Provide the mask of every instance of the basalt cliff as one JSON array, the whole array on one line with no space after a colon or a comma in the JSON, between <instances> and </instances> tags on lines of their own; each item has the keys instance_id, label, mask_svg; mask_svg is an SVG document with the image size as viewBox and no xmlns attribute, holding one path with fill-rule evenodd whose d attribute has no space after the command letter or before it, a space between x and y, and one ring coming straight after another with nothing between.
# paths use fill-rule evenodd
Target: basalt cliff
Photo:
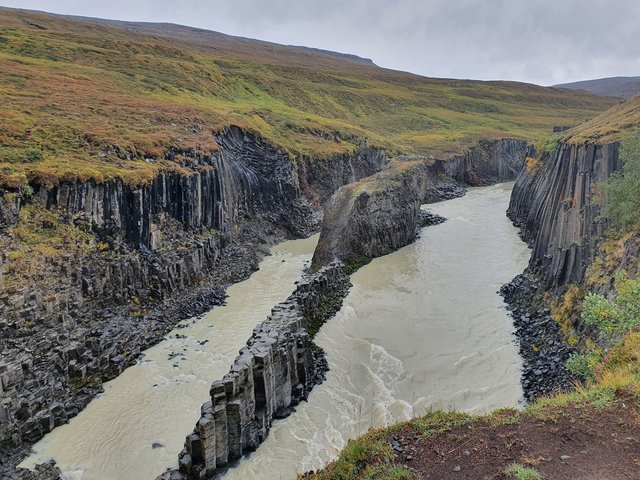
<instances>
[{"instance_id":1,"label":"basalt cliff","mask_svg":"<svg viewBox=\"0 0 640 480\"><path fill-rule=\"evenodd\" d=\"M232 126L215 136L222 149L213 157L194 157L190 174L164 173L138 189L118 180L103 183L75 182L49 186L33 182L29 199L6 192L0 200L4 231L18 225L21 208L35 208L54 213L63 223L86 230L105 249L72 249L69 255L39 264L37 272L20 275L12 271L11 258L3 257L0 272L25 281L5 289L0 296L0 335L3 339L0 366L0 439L3 454L19 451L76 414L101 390L101 384L137 361L141 351L159 341L178 321L201 313L224 301L224 287L251 274L266 249L278 239L305 237L317 228L321 203L336 186L366 177L386 166L387 158L381 150L365 149L353 155L340 155L321 164L304 159L297 163L256 136Z\"/></svg>"},{"instance_id":2,"label":"basalt cliff","mask_svg":"<svg viewBox=\"0 0 640 480\"><path fill-rule=\"evenodd\" d=\"M420 205L463 195L465 186L478 186L514 180L522 168L528 147L526 142L510 139L485 141L467 151L464 155L445 161L426 158L404 158L393 161L390 168L360 182L347 185L339 189L326 205L324 220L318 245L312 261L323 266L337 258L352 268L356 268L371 259L391 252L408 244L414 240L418 230L422 226Z\"/></svg>"},{"instance_id":3,"label":"basalt cliff","mask_svg":"<svg viewBox=\"0 0 640 480\"><path fill-rule=\"evenodd\" d=\"M508 214L521 228L522 233L532 246L531 267L539 269L547 287L560 287L567 284L582 282L586 269L594 259L597 244L606 228L606 222L600 215L602 196L599 186L609 178L612 173L621 170L622 164L618 157L619 143L601 144L594 143L576 144L561 143L553 153L547 158L541 171L531 172L525 169L521 172L515 185Z\"/></svg>"}]
</instances>

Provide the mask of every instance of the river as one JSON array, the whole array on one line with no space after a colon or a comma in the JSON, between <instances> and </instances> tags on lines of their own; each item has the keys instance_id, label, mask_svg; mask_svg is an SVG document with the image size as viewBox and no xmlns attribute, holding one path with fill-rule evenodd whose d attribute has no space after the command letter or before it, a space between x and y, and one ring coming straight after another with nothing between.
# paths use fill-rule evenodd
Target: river
<instances>
[{"instance_id":1,"label":"river","mask_svg":"<svg viewBox=\"0 0 640 480\"><path fill-rule=\"evenodd\" d=\"M26 467L54 458L68 480L152 480L169 466L176 464L178 452L182 449L185 437L200 417L200 406L207 399L211 382L224 376L241 348L250 336L255 326L266 318L274 306L287 298L294 289L303 269L311 259L318 235L307 239L283 242L271 249L272 255L265 257L260 264L260 269L248 279L229 287L226 305L214 308L199 320L183 322L160 343L144 352L144 359L104 385L105 392L92 401L83 411L66 425L57 428L34 446L35 453L20 465Z\"/></svg>"},{"instance_id":2,"label":"river","mask_svg":"<svg viewBox=\"0 0 640 480\"><path fill-rule=\"evenodd\" d=\"M352 275L353 287L339 313L320 329L315 341L325 350L330 367L327 378L288 419L276 422L267 441L223 477L227 480L292 480L297 472L319 468L336 457L348 440L372 428L411 418L434 409L454 409L479 413L502 407L517 406L523 397L519 381L521 364L512 336L513 326L497 290L526 267L530 252L505 215L512 183L470 190L465 197L430 205L426 208L449 219L443 224L424 229L416 243L375 260ZM188 338L167 340L146 352L145 360L106 385L105 392L67 426L59 427L36 446L37 453L24 465L54 457L69 479L96 480L150 480L174 463L186 434L191 431L212 380L221 378L256 324L266 317L272 306L287 297L313 247L316 238L282 244L261 265L261 270L248 280L230 288L228 306L213 309L205 318L175 332ZM167 359L172 352L185 353L186 358ZM164 446L153 449L154 441Z\"/></svg>"}]
</instances>

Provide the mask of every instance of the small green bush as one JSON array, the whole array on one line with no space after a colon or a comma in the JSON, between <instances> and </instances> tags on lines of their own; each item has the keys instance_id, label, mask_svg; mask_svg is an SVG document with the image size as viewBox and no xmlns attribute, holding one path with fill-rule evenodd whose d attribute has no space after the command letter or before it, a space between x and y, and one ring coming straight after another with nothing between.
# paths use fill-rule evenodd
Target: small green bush
<instances>
[{"instance_id":1,"label":"small green bush","mask_svg":"<svg viewBox=\"0 0 640 480\"><path fill-rule=\"evenodd\" d=\"M640 134L635 134L622 141L621 146L620 157L623 162L623 171L613 174L605 186L604 191L606 195L604 212L604 216L609 219L614 226L624 229L628 229L640 227L640 191L638 187L640 183Z\"/></svg>"},{"instance_id":2,"label":"small green bush","mask_svg":"<svg viewBox=\"0 0 640 480\"><path fill-rule=\"evenodd\" d=\"M44 160L44 154L41 149L34 147L29 147L25 149L11 148L4 147L6 148L0 148L0 161L17 164L32 163L37 163Z\"/></svg>"},{"instance_id":3,"label":"small green bush","mask_svg":"<svg viewBox=\"0 0 640 480\"><path fill-rule=\"evenodd\" d=\"M517 480L542 480L543 478L541 474L537 470L517 463L512 463L505 471L506 475L510 478Z\"/></svg>"},{"instance_id":4,"label":"small green bush","mask_svg":"<svg viewBox=\"0 0 640 480\"><path fill-rule=\"evenodd\" d=\"M583 301L583 310L581 317L586 324L594 326L608 335L617 335L632 330L637 330L640 323L640 280L629 279L623 272L617 272L615 279L615 287L617 294L612 301L599 294L589 293Z\"/></svg>"},{"instance_id":5,"label":"small green bush","mask_svg":"<svg viewBox=\"0 0 640 480\"><path fill-rule=\"evenodd\" d=\"M594 372L591 366L589 354L581 354L574 351L566 361L566 368L573 374L580 377L585 378L594 378Z\"/></svg>"}]
</instances>

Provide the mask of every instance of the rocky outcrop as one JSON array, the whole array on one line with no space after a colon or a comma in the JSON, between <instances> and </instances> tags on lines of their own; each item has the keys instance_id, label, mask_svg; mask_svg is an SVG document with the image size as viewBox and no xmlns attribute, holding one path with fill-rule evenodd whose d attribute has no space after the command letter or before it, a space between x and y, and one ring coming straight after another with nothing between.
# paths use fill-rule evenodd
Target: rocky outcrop
<instances>
[{"instance_id":1,"label":"rocky outcrop","mask_svg":"<svg viewBox=\"0 0 640 480\"><path fill-rule=\"evenodd\" d=\"M529 150L525 141L514 139L503 139L494 141L485 140L470 148L464 155L456 157L444 163L443 168L447 175L460 183L471 186L483 186L502 182L513 181L522 170L524 155Z\"/></svg>"},{"instance_id":2,"label":"rocky outcrop","mask_svg":"<svg viewBox=\"0 0 640 480\"><path fill-rule=\"evenodd\" d=\"M427 160L413 160L411 161L395 161L389 169L357 183L347 185L337 191L326 205L322 231L313 259L314 264L325 265L337 258L353 269L369 259L389 253L411 242L415 236L418 224L420 206L428 188L434 185L436 180L432 167L434 163Z\"/></svg>"},{"instance_id":3,"label":"rocky outcrop","mask_svg":"<svg viewBox=\"0 0 640 480\"><path fill-rule=\"evenodd\" d=\"M580 284L584 281L585 273L594 260L607 225L600 213L602 199L600 185L623 166L618 156L619 145L615 143L601 144L580 144L560 143L554 153L539 159L543 167L522 171L517 180L512 193L508 214L521 231L521 235L533 247L529 266L524 273L502 288L502 293L513 315L523 363L522 385L527 399L532 400L542 395L573 388L576 382L581 380L567 370L566 361L577 348L566 343L565 334L550 312L551 299L561 296L570 284ZM571 320L571 328L575 333L574 341L589 337L590 329L581 324L579 317ZM633 242L626 242L624 252L630 252L630 257L623 256L621 263L635 255L637 248Z\"/></svg>"},{"instance_id":4,"label":"rocky outcrop","mask_svg":"<svg viewBox=\"0 0 640 480\"><path fill-rule=\"evenodd\" d=\"M299 160L299 173L305 194L316 203L324 205L334 192L342 186L361 180L387 168L390 161L385 151L372 148L365 148L352 155L337 155L327 159L321 160L304 157Z\"/></svg>"},{"instance_id":5,"label":"rocky outcrop","mask_svg":"<svg viewBox=\"0 0 640 480\"><path fill-rule=\"evenodd\" d=\"M255 450L266 437L274 419L286 417L295 405L305 398L314 385L322 381L326 367L322 353L312 342L309 332L312 326L323 323L339 309L350 285L348 277L341 264L332 264L315 273L308 272L288 299L274 308L270 316L256 328L225 377L211 385L210 394L211 400L202 405L201 415L192 434L187 436L184 449L179 455L179 472L166 472L159 479L198 479L213 478L219 469L240 458L244 453Z\"/></svg>"},{"instance_id":6,"label":"rocky outcrop","mask_svg":"<svg viewBox=\"0 0 640 480\"><path fill-rule=\"evenodd\" d=\"M338 258L350 268L356 268L372 258L387 254L412 242L415 238L419 224L420 205L461 195L465 192L459 185L475 186L514 179L522 167L527 147L524 141L506 139L490 142L483 142L468 151L465 155L446 161L422 158L400 158L393 161L388 169L357 183L347 185L339 189L326 204L324 220L320 238L313 260L315 264L324 265Z\"/></svg>"},{"instance_id":7,"label":"rocky outcrop","mask_svg":"<svg viewBox=\"0 0 640 480\"><path fill-rule=\"evenodd\" d=\"M132 186L117 179L105 182L64 182L55 186L32 184L22 192L1 192L0 204L0 240L13 241L7 230L19 222L19 210L26 202L56 214L59 222L90 234L98 248L86 251L76 245L36 264L33 273L16 272L6 251L0 252L0 276L3 280L0 299L0 459L5 459L78 413L101 388L102 382L111 379L136 360L141 351L158 342L179 320L198 314L224 301L224 288L254 272L267 246L281 239L308 235L318 226L318 205L312 202L326 197L339 182L359 178L385 166L384 153L364 148L362 153L322 160L323 166L317 172L311 159L306 159L306 169L253 134L231 126L215 136L221 150L211 157L197 157L189 152L170 152L167 159L182 162L180 171L161 172L148 185ZM333 179L323 184L320 171Z\"/></svg>"},{"instance_id":8,"label":"rocky outcrop","mask_svg":"<svg viewBox=\"0 0 640 480\"><path fill-rule=\"evenodd\" d=\"M509 207L508 214L521 229L523 235L532 246L531 267L539 270L541 277L548 288L560 287L570 283L578 283L582 281L586 269L593 260L597 244L607 224L600 216L600 199L597 185L609 178L612 172L622 169L622 163L618 156L618 143L576 145L563 143L558 146L554 155L546 161L543 169L536 174L523 170L516 182Z\"/></svg>"}]
</instances>

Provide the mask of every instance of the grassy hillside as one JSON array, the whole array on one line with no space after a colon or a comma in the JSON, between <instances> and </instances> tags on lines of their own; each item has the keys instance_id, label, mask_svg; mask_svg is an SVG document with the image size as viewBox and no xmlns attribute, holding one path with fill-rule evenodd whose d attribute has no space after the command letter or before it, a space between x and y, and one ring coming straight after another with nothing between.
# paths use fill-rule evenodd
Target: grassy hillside
<instances>
[{"instance_id":1,"label":"grassy hillside","mask_svg":"<svg viewBox=\"0 0 640 480\"><path fill-rule=\"evenodd\" d=\"M632 132L640 129L640 96L636 96L609 109L591 120L580 125L568 132L567 139L574 143L578 143L593 140L604 142L621 140Z\"/></svg>"},{"instance_id":2,"label":"grassy hillside","mask_svg":"<svg viewBox=\"0 0 640 480\"><path fill-rule=\"evenodd\" d=\"M16 187L31 179L53 184L63 178L104 179L120 176L132 183L145 183L161 168L177 168L189 162L186 157L164 160L167 150L209 152L217 148L211 133L231 123L250 129L294 156L307 155L319 158L354 150L365 143L408 154L431 154L443 157L460 151L480 138L513 137L534 139L547 133L553 125L576 125L612 105L613 100L587 94L509 82L484 82L432 79L382 69L357 59L234 37L174 25L134 24L78 19L0 8L0 185Z\"/></svg>"}]
</instances>

